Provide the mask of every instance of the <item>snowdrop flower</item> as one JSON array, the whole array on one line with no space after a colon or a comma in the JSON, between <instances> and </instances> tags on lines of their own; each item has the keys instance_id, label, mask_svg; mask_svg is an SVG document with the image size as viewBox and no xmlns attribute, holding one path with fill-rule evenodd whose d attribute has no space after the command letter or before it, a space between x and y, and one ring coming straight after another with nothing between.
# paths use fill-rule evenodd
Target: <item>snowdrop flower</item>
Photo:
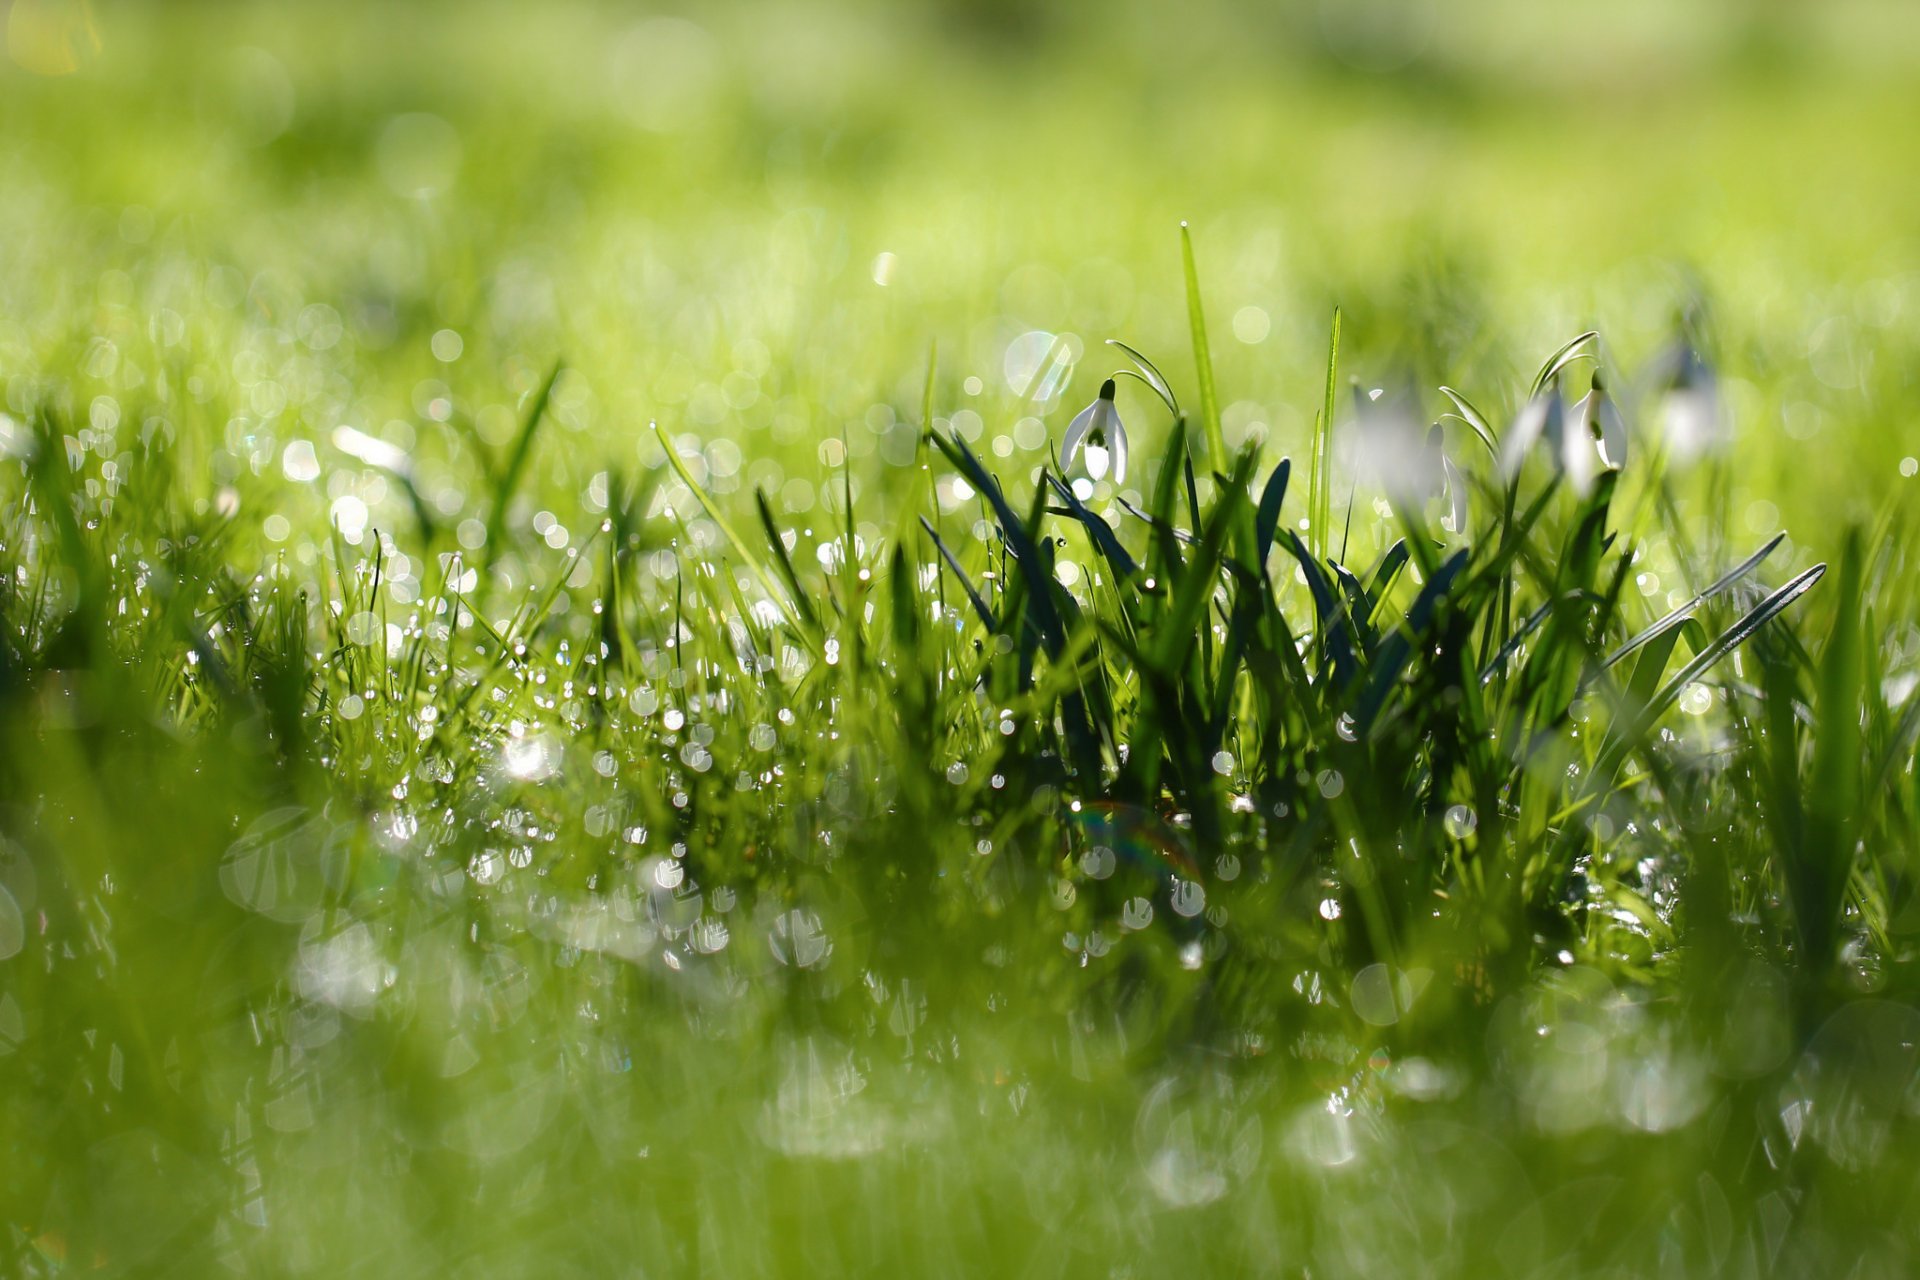
<instances>
[{"instance_id":1,"label":"snowdrop flower","mask_svg":"<svg viewBox=\"0 0 1920 1280\"><path fill-rule=\"evenodd\" d=\"M1466 481L1445 450L1445 430L1438 422L1423 431L1406 397L1389 395L1378 389L1364 393L1355 385L1355 423L1342 437L1351 441L1361 471L1394 501L1422 511L1436 498L1444 499L1447 513L1444 527L1457 535L1464 535L1468 525Z\"/></svg>"},{"instance_id":2,"label":"snowdrop flower","mask_svg":"<svg viewBox=\"0 0 1920 1280\"><path fill-rule=\"evenodd\" d=\"M1064 465L1071 466L1077 453L1084 448L1086 472L1095 480L1104 479L1111 463L1114 483L1124 481L1127 466L1128 444L1126 433L1115 406L1116 383L1112 378L1102 384L1098 398L1074 418L1068 427L1063 442Z\"/></svg>"},{"instance_id":3,"label":"snowdrop flower","mask_svg":"<svg viewBox=\"0 0 1920 1280\"><path fill-rule=\"evenodd\" d=\"M1567 437L1572 442L1592 441L1597 447L1600 458L1607 467L1616 470L1624 468L1627 454L1626 428L1616 405L1607 395L1601 372L1594 372L1589 393L1572 408L1567 424Z\"/></svg>"},{"instance_id":4,"label":"snowdrop flower","mask_svg":"<svg viewBox=\"0 0 1920 1280\"><path fill-rule=\"evenodd\" d=\"M1725 444L1729 435L1723 414L1717 379L1713 371L1690 346L1682 346L1670 360L1669 378L1659 406L1660 421L1672 458L1679 463L1687 463Z\"/></svg>"},{"instance_id":5,"label":"snowdrop flower","mask_svg":"<svg viewBox=\"0 0 1920 1280\"><path fill-rule=\"evenodd\" d=\"M1535 446L1543 441L1549 442L1557 462L1564 415L1564 406L1555 383L1523 407L1502 441L1500 468L1503 477L1510 481L1517 475Z\"/></svg>"},{"instance_id":6,"label":"snowdrop flower","mask_svg":"<svg viewBox=\"0 0 1920 1280\"><path fill-rule=\"evenodd\" d=\"M1625 463L1626 431L1616 407L1605 395L1603 379L1596 373L1590 392L1568 411L1556 386L1526 404L1508 433L1502 449L1501 466L1503 474L1511 480L1536 444L1545 450L1579 497L1590 494L1600 470L1617 470Z\"/></svg>"}]
</instances>

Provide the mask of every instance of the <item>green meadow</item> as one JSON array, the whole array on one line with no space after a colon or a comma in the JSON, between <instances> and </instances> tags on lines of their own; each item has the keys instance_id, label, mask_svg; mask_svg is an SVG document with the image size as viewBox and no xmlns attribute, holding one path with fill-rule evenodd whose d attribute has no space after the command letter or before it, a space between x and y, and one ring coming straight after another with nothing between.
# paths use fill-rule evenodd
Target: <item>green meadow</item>
<instances>
[{"instance_id":1,"label":"green meadow","mask_svg":"<svg viewBox=\"0 0 1920 1280\"><path fill-rule=\"evenodd\" d=\"M1900 3L1208 3L798 0L685 6L11 0L0 72L0 1274L31 1276L1906 1276L1920 1260L1920 613L1914 495L1920 492L1920 19Z\"/></svg>"}]
</instances>

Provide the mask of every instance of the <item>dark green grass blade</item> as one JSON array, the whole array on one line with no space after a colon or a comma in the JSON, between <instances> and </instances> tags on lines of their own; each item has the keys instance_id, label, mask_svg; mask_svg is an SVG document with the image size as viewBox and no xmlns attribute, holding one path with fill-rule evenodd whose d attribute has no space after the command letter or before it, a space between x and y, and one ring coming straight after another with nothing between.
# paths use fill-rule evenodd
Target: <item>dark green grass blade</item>
<instances>
[{"instance_id":1,"label":"dark green grass blade","mask_svg":"<svg viewBox=\"0 0 1920 1280\"><path fill-rule=\"evenodd\" d=\"M1028 522L1018 517L1007 502L998 484L963 439L956 435L949 438L934 434L935 443L991 505L1001 525L1002 535L1018 564L1027 589L1027 613L1051 655L1058 655L1065 647L1065 636L1059 616L1053 606L1050 593L1051 575L1042 565L1041 557L1028 528Z\"/></svg>"},{"instance_id":2,"label":"dark green grass blade","mask_svg":"<svg viewBox=\"0 0 1920 1280\"><path fill-rule=\"evenodd\" d=\"M1409 558L1409 548L1405 539L1398 539L1386 552L1372 574L1366 590L1371 609L1377 609L1380 601L1396 580Z\"/></svg>"},{"instance_id":3,"label":"dark green grass blade","mask_svg":"<svg viewBox=\"0 0 1920 1280\"><path fill-rule=\"evenodd\" d=\"M1197 544L1198 539L1186 531L1178 528L1146 511L1140 509L1123 497L1115 499L1123 511L1146 524L1159 535L1189 546Z\"/></svg>"},{"instance_id":4,"label":"dark green grass blade","mask_svg":"<svg viewBox=\"0 0 1920 1280\"><path fill-rule=\"evenodd\" d=\"M1169 613L1161 622L1155 655L1159 669L1170 675L1179 669L1181 658L1197 640L1211 633L1206 624L1206 606L1213 593L1217 574L1241 503L1246 498L1246 483L1254 467L1252 452L1243 454L1222 499L1213 506L1196 554L1181 577Z\"/></svg>"},{"instance_id":5,"label":"dark green grass blade","mask_svg":"<svg viewBox=\"0 0 1920 1280\"><path fill-rule=\"evenodd\" d=\"M1468 552L1462 549L1445 561L1424 585L1401 623L1382 641L1379 652L1368 674L1367 683L1355 713L1357 723L1364 731L1375 723L1411 660L1415 646L1431 627L1437 610L1468 562Z\"/></svg>"},{"instance_id":6,"label":"dark green grass blade","mask_svg":"<svg viewBox=\"0 0 1920 1280\"><path fill-rule=\"evenodd\" d=\"M1272 547L1291 473L1290 459L1282 459L1270 475L1262 493L1256 516L1256 541L1259 566L1264 566Z\"/></svg>"},{"instance_id":7,"label":"dark green grass blade","mask_svg":"<svg viewBox=\"0 0 1920 1280\"><path fill-rule=\"evenodd\" d=\"M1045 479L1065 501L1067 513L1085 528L1098 549L1122 581L1130 580L1138 571L1138 566L1120 543L1110 526L1082 503L1066 484L1049 471Z\"/></svg>"},{"instance_id":8,"label":"dark green grass blade","mask_svg":"<svg viewBox=\"0 0 1920 1280\"><path fill-rule=\"evenodd\" d=\"M1363 655L1371 655L1377 643L1370 622L1373 611L1373 600L1357 577L1343 565L1335 561L1329 564L1347 602L1347 613L1340 625L1349 629Z\"/></svg>"},{"instance_id":9,"label":"dark green grass blade","mask_svg":"<svg viewBox=\"0 0 1920 1280\"><path fill-rule=\"evenodd\" d=\"M1325 569L1312 556L1308 548L1295 531L1286 529L1281 544L1299 564L1314 602L1317 622L1316 633L1319 638L1323 659L1331 664L1337 683L1344 686L1357 676L1359 668L1353 653L1351 637L1340 623L1342 615L1339 603Z\"/></svg>"},{"instance_id":10,"label":"dark green grass blade","mask_svg":"<svg viewBox=\"0 0 1920 1280\"><path fill-rule=\"evenodd\" d=\"M796 611L808 626L818 628L819 623L806 590L798 578L764 489L756 485L755 492L757 512L782 578L791 592L792 603Z\"/></svg>"},{"instance_id":11,"label":"dark green grass blade","mask_svg":"<svg viewBox=\"0 0 1920 1280\"><path fill-rule=\"evenodd\" d=\"M956 557L946 545L930 522L923 515L921 523L939 553L956 576L984 627L991 633L998 628L992 612L984 599L972 583Z\"/></svg>"}]
</instances>

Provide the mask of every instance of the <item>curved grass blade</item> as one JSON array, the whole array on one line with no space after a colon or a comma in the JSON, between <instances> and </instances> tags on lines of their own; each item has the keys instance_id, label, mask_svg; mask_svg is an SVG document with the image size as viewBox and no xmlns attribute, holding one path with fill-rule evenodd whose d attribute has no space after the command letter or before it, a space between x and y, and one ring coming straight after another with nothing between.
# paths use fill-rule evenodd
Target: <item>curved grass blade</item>
<instances>
[{"instance_id":1,"label":"curved grass blade","mask_svg":"<svg viewBox=\"0 0 1920 1280\"><path fill-rule=\"evenodd\" d=\"M1147 512L1141 510L1122 496L1115 499L1124 511L1147 524L1162 536L1169 537L1185 545L1195 545L1199 540L1185 530L1179 529Z\"/></svg>"},{"instance_id":2,"label":"curved grass blade","mask_svg":"<svg viewBox=\"0 0 1920 1280\"><path fill-rule=\"evenodd\" d=\"M1126 343L1117 339L1107 339L1107 344L1116 347L1136 365L1140 372L1127 375L1136 377L1154 391L1175 417L1180 416L1180 410L1173 392L1167 381L1157 368L1148 358Z\"/></svg>"},{"instance_id":3,"label":"curved grass blade","mask_svg":"<svg viewBox=\"0 0 1920 1280\"><path fill-rule=\"evenodd\" d=\"M1386 552L1372 574L1366 590L1371 609L1378 609L1378 603L1396 579L1409 558L1409 548L1405 539L1398 539Z\"/></svg>"},{"instance_id":4,"label":"curved grass blade","mask_svg":"<svg viewBox=\"0 0 1920 1280\"><path fill-rule=\"evenodd\" d=\"M1341 624L1342 614L1327 574L1294 530L1286 530L1283 545L1299 563L1314 601L1324 658L1331 663L1337 681L1344 685L1358 674L1358 666L1353 655L1350 636Z\"/></svg>"},{"instance_id":5,"label":"curved grass blade","mask_svg":"<svg viewBox=\"0 0 1920 1280\"><path fill-rule=\"evenodd\" d=\"M923 515L920 522L941 555L955 574L981 622L989 632L995 631L997 626L991 610L971 581L953 553L946 545L930 522Z\"/></svg>"},{"instance_id":6,"label":"curved grass blade","mask_svg":"<svg viewBox=\"0 0 1920 1280\"><path fill-rule=\"evenodd\" d=\"M1467 425L1488 452L1490 458L1497 463L1499 458L1499 449L1497 439L1486 418L1464 395L1450 387L1442 385L1439 389L1456 407L1457 413L1448 416L1456 417Z\"/></svg>"},{"instance_id":7,"label":"curved grass blade","mask_svg":"<svg viewBox=\"0 0 1920 1280\"><path fill-rule=\"evenodd\" d=\"M1347 616L1339 625L1350 627L1362 653L1371 655L1376 646L1376 637L1370 622L1373 611L1373 602L1365 588L1351 571L1337 561L1332 561L1330 566L1347 602Z\"/></svg>"},{"instance_id":8,"label":"curved grass blade","mask_svg":"<svg viewBox=\"0 0 1920 1280\"><path fill-rule=\"evenodd\" d=\"M1050 658L1063 651L1066 637L1050 596L1051 574L1042 565L1041 557L1026 524L1010 507L998 484L963 439L957 435L943 437L936 433L932 437L935 443L991 505L1000 523L1003 539L1018 563L1027 586L1029 618L1046 644Z\"/></svg>"},{"instance_id":9,"label":"curved grass blade","mask_svg":"<svg viewBox=\"0 0 1920 1280\"><path fill-rule=\"evenodd\" d=\"M1415 645L1431 625L1440 602L1467 564L1469 553L1463 548L1444 562L1426 582L1402 621L1383 641L1370 671L1366 688L1356 712L1356 720L1362 728L1370 728L1378 717L1412 657Z\"/></svg>"},{"instance_id":10,"label":"curved grass blade","mask_svg":"<svg viewBox=\"0 0 1920 1280\"><path fill-rule=\"evenodd\" d=\"M1552 379L1574 360L1583 356L1580 348L1599 337L1597 330L1588 330L1568 341L1544 363L1532 382L1527 399L1529 401L1540 394Z\"/></svg>"}]
</instances>

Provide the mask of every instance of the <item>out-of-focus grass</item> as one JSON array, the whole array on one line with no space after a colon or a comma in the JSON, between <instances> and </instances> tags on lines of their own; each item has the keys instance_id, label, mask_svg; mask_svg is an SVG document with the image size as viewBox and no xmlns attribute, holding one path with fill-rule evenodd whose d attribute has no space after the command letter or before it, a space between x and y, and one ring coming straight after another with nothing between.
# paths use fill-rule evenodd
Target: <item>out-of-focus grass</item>
<instances>
[{"instance_id":1,"label":"out-of-focus grass","mask_svg":"<svg viewBox=\"0 0 1920 1280\"><path fill-rule=\"evenodd\" d=\"M1225 8L719 7L668 18L607 6L99 6L70 77L0 76L0 448L0 789L0 1249L24 1273L873 1273L1780 1274L1912 1265L1916 608L1906 519L1916 338L1915 24L1893 5L1632 7L1563 27L1530 6ZM1631 430L1628 468L1583 497L1537 462L1509 489L1440 382L1510 434L1542 356L1589 326ZM1125 483L1044 489L1063 427L1132 344L1201 412L1177 221L1190 219L1226 456L1123 381L1134 463ZM1663 395L1681 349L1711 366L1732 436L1701 460L1663 456ZM1378 481L1438 417L1469 519ZM1331 392L1332 470L1312 486L1310 436ZM1783 526L1789 537L1708 600L1699 594ZM1327 315L1344 307L1339 375L1325 388Z\"/></svg>"}]
</instances>

